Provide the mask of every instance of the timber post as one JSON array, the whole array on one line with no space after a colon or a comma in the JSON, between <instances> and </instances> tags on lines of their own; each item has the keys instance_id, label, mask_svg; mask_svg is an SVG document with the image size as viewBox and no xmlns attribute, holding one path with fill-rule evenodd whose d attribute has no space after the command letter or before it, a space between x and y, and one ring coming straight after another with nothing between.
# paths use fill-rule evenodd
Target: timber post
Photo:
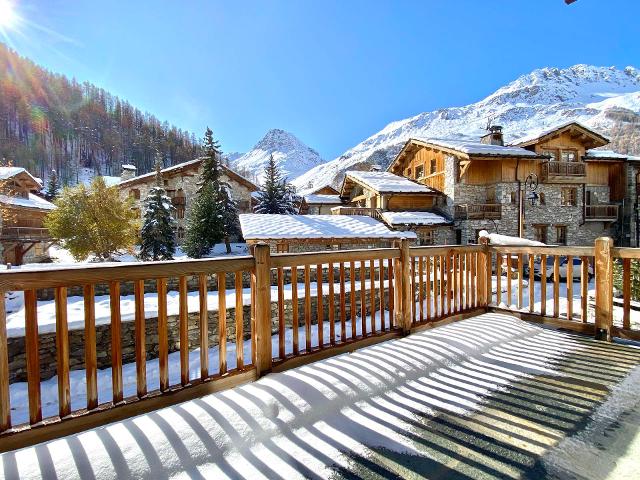
<instances>
[{"instance_id":1,"label":"timber post","mask_svg":"<svg viewBox=\"0 0 640 480\"><path fill-rule=\"evenodd\" d=\"M489 274L488 270L488 263L487 259L490 258L489 247L489 241L488 237L481 237L479 240L479 244L483 247L482 252L478 255L477 268L477 286L478 304L483 307L487 307L489 302L490 295L488 289L491 288L491 283L487 284Z\"/></svg>"},{"instance_id":2,"label":"timber post","mask_svg":"<svg viewBox=\"0 0 640 480\"><path fill-rule=\"evenodd\" d=\"M254 251L255 267L252 274L252 285L256 287L254 292L255 303L253 323L255 327L256 337L255 345L256 359L256 368L258 377L270 372L272 367L271 319L270 256L270 248L268 244L264 243L260 243L255 246Z\"/></svg>"},{"instance_id":3,"label":"timber post","mask_svg":"<svg viewBox=\"0 0 640 480\"><path fill-rule=\"evenodd\" d=\"M400 286L396 286L396 291L400 291L400 303L397 304L399 308L397 313L399 322L404 334L410 334L412 320L411 315L411 302L414 300L411 298L410 259L409 241L405 238L401 238L399 246L400 250L399 266L400 272L400 276L395 278L401 278Z\"/></svg>"},{"instance_id":4,"label":"timber post","mask_svg":"<svg viewBox=\"0 0 640 480\"><path fill-rule=\"evenodd\" d=\"M613 240L608 237L601 237L596 239L594 251L595 259L594 265L595 273L595 335L597 339L605 339L611 342L611 330L613 323L613 258L612 254Z\"/></svg>"}]
</instances>

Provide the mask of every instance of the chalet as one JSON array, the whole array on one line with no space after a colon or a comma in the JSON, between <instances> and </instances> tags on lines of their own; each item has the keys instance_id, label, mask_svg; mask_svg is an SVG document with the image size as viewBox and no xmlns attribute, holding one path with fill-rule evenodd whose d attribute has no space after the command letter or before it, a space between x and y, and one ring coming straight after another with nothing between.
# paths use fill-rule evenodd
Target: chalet
<instances>
[{"instance_id":1,"label":"chalet","mask_svg":"<svg viewBox=\"0 0 640 480\"><path fill-rule=\"evenodd\" d=\"M388 228L382 223L368 216L350 215L288 215L266 214L243 214L239 216L243 236L249 245L264 242L270 245L275 252L288 252L388 246L395 241L404 238L415 240L415 234L395 231Z\"/></svg>"},{"instance_id":2,"label":"chalet","mask_svg":"<svg viewBox=\"0 0 640 480\"><path fill-rule=\"evenodd\" d=\"M331 214L331 208L342 205L342 202L338 191L329 185L324 186L319 188L302 194L301 197L299 212L301 214L312 214L316 215L321 214Z\"/></svg>"},{"instance_id":3,"label":"chalet","mask_svg":"<svg viewBox=\"0 0 640 480\"><path fill-rule=\"evenodd\" d=\"M0 167L0 207L2 214L0 218L0 243L2 247L3 263L9 263L19 265L26 261L34 260L47 256L51 241L48 231L43 225L44 218L55 206L38 195L42 187L41 181L30 174L26 169L18 167Z\"/></svg>"},{"instance_id":4,"label":"chalet","mask_svg":"<svg viewBox=\"0 0 640 480\"><path fill-rule=\"evenodd\" d=\"M181 163L161 170L164 186L176 209L175 215L178 224L177 235L179 243L184 238L186 223L187 213L196 193L200 176L202 172L203 159L199 158L188 162ZM120 191L123 197L130 197L134 200L136 212L141 215L143 201L146 197L150 189L156 185L155 172L148 173L143 175L135 176L135 167L128 165L123 165L123 173L122 180L116 185ZM251 195L260 188L255 184L223 165L222 168L223 172L222 177L231 187L231 191L234 199L237 203L239 213L246 213L251 212Z\"/></svg>"},{"instance_id":5,"label":"chalet","mask_svg":"<svg viewBox=\"0 0 640 480\"><path fill-rule=\"evenodd\" d=\"M436 243L466 243L475 241L481 229L515 236L521 236L546 243L579 245L592 243L598 236L609 235L621 242L630 237L630 231L624 234L622 222L636 200L629 200L628 191L636 192L637 176L628 156L598 149L610 143L606 137L576 122L571 122L504 145L502 127L495 126L477 142L458 140L426 139L413 138L407 141L388 169L388 173L403 177L427 188L441 197L437 212L453 220L452 235Z\"/></svg>"}]
</instances>

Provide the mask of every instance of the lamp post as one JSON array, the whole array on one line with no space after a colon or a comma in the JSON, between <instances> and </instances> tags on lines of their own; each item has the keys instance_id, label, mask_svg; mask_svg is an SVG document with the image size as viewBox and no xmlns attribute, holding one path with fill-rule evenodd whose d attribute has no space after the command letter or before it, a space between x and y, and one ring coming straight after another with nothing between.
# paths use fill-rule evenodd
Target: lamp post
<instances>
[{"instance_id":1,"label":"lamp post","mask_svg":"<svg viewBox=\"0 0 640 480\"><path fill-rule=\"evenodd\" d=\"M524 238L524 232L525 208L526 203L525 200L530 202L534 207L539 198L537 191L538 185L538 176L534 173L530 173L525 179L523 188L520 193L519 204L519 237Z\"/></svg>"}]
</instances>

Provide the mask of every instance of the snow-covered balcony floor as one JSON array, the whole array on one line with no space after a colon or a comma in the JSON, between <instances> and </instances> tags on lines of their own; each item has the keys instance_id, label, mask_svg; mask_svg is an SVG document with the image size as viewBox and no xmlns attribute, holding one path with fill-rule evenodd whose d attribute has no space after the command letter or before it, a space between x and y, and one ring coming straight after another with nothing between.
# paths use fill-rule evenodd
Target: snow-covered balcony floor
<instances>
[{"instance_id":1,"label":"snow-covered balcony floor","mask_svg":"<svg viewBox=\"0 0 640 480\"><path fill-rule=\"evenodd\" d=\"M489 313L262 378L257 382L75 435L0 456L0 475L6 478L29 477L60 478L160 478L183 477L212 478L447 478L634 478L640 466L640 348L631 345L609 344L515 320L507 315Z\"/></svg>"}]
</instances>

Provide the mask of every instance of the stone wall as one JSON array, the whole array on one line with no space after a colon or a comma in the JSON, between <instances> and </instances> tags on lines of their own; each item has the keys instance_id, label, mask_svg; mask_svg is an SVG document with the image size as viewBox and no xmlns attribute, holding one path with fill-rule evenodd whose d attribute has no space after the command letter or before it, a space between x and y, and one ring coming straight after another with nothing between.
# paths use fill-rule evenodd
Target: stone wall
<instances>
[{"instance_id":1,"label":"stone wall","mask_svg":"<svg viewBox=\"0 0 640 480\"><path fill-rule=\"evenodd\" d=\"M24 337L8 338L9 372L10 383L26 381L26 358ZM40 372L42 381L51 378L57 374L56 349L55 333L39 334ZM110 368L112 364L111 353L111 325L97 325L96 330L96 345L98 369ZM70 354L69 364L71 370L84 369L84 330L70 330L69 334ZM134 321L122 322L121 346L123 363L135 362L135 340ZM158 337L157 318L146 318L145 325L146 358L150 360L158 357ZM180 347L179 330L179 315L168 316L169 353L178 351ZM199 348L199 313L195 312L188 315L189 343L189 350ZM333 307L336 321L336 332L340 331L339 289L335 289L335 299L330 300L328 295L323 296L324 320L328 322L329 309ZM218 345L218 311L208 311L209 344L213 346ZM231 305L226 312L226 329L227 341L235 343L235 308ZM250 307L246 305L243 309L243 320L244 340L251 338L250 317ZM278 302L271 303L272 327L272 334L278 333ZM286 300L284 306L286 327L292 327L292 300ZM304 298L298 300L298 317L300 326L306 324ZM311 297L310 324L317 324L317 297ZM351 305L349 292L346 296L346 319L351 320ZM356 312L360 314L360 291L355 294ZM374 309L378 311L379 307L378 288L375 295ZM370 290L365 292L365 305L370 306ZM386 288L384 293L386 309L389 305L389 293ZM367 315L371 313L368 307ZM304 350L304 344L299 348ZM245 360L248 364L250 359Z\"/></svg>"}]
</instances>

